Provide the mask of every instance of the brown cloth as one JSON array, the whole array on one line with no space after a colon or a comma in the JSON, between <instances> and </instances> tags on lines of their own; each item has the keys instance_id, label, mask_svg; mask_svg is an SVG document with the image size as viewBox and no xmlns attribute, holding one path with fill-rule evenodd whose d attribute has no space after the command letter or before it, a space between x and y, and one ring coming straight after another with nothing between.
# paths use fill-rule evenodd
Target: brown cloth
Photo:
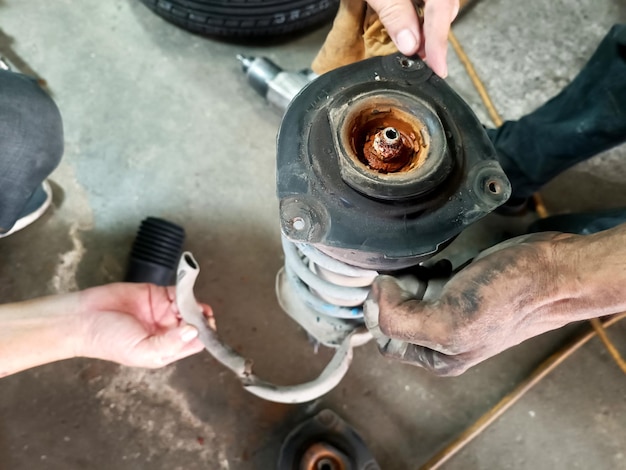
<instances>
[{"instance_id":1,"label":"brown cloth","mask_svg":"<svg viewBox=\"0 0 626 470\"><path fill-rule=\"evenodd\" d=\"M322 47L312 64L312 70L318 74L324 73L338 67L371 57L391 54L398 51L374 10L363 0L341 0L333 26Z\"/></svg>"}]
</instances>

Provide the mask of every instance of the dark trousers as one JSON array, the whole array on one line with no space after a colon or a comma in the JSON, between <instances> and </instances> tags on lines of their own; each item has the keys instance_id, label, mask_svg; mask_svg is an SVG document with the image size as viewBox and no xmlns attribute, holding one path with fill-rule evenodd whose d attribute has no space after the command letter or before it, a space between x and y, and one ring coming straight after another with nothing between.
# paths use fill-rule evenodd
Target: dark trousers
<instances>
[{"instance_id":1,"label":"dark trousers","mask_svg":"<svg viewBox=\"0 0 626 470\"><path fill-rule=\"evenodd\" d=\"M584 68L566 88L538 109L516 121L507 121L499 128L488 133L497 150L503 169L511 181L514 198L527 198L558 174L578 163L626 141L626 25L616 25L609 32ZM539 224L540 229L588 233L609 228L626 221L626 209L601 212L595 217L591 214L585 214L577 219L573 216L562 216Z\"/></svg>"},{"instance_id":2,"label":"dark trousers","mask_svg":"<svg viewBox=\"0 0 626 470\"><path fill-rule=\"evenodd\" d=\"M0 233L8 231L16 221L36 189L57 166L63 153L63 132L61 116L58 109L53 101L34 79L21 74L0 70Z\"/></svg>"}]
</instances>

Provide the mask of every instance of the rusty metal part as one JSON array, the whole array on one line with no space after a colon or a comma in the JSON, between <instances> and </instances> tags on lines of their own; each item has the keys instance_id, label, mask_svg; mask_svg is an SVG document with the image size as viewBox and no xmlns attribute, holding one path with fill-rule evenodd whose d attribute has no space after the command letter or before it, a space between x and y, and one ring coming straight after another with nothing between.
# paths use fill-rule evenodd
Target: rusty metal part
<instances>
[{"instance_id":1,"label":"rusty metal part","mask_svg":"<svg viewBox=\"0 0 626 470\"><path fill-rule=\"evenodd\" d=\"M417 116L406 111L392 101L377 98L365 100L348 113L341 139L348 156L363 171L369 171L374 175L379 174L413 172L422 166L428 154L431 140L428 126Z\"/></svg>"},{"instance_id":2,"label":"rusty metal part","mask_svg":"<svg viewBox=\"0 0 626 470\"><path fill-rule=\"evenodd\" d=\"M436 189L452 171L454 160L447 145L445 130L436 110L425 98L402 91L390 90L359 93L343 106L339 104L328 113L332 124L338 131L335 135L335 142L338 153L341 176L345 183L360 192L374 198L396 200L420 197ZM404 70L401 58L397 67ZM386 133L398 136L390 139ZM417 68L416 61L410 61L412 65Z\"/></svg>"},{"instance_id":3,"label":"rusty metal part","mask_svg":"<svg viewBox=\"0 0 626 470\"><path fill-rule=\"evenodd\" d=\"M401 171L409 162L416 152L413 142L415 135L407 136L403 134L395 128L390 126L380 130L366 137L363 152L364 157L370 167L375 170L385 173Z\"/></svg>"},{"instance_id":4,"label":"rusty metal part","mask_svg":"<svg viewBox=\"0 0 626 470\"><path fill-rule=\"evenodd\" d=\"M349 467L349 463L343 453L342 453L334 447L324 442L318 442L311 445L305 452L300 463L300 470L347 470Z\"/></svg>"},{"instance_id":5,"label":"rusty metal part","mask_svg":"<svg viewBox=\"0 0 626 470\"><path fill-rule=\"evenodd\" d=\"M323 410L315 416L302 423L290 432L283 443L277 465L277 470L380 470L380 467L363 441L356 431L338 416L330 410Z\"/></svg>"}]
</instances>

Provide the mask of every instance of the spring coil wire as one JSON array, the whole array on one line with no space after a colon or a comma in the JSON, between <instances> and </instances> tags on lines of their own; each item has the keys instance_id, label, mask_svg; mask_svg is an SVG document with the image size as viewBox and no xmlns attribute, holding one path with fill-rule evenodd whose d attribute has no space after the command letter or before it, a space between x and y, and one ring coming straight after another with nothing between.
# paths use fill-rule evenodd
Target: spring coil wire
<instances>
[{"instance_id":1,"label":"spring coil wire","mask_svg":"<svg viewBox=\"0 0 626 470\"><path fill-rule=\"evenodd\" d=\"M330 256L307 244L297 243L292 242L283 236L282 245L285 256L285 271L290 284L298 295L308 307L321 315L348 320L357 320L358 325L363 323L363 304L369 293L370 287L378 272L349 265Z\"/></svg>"}]
</instances>

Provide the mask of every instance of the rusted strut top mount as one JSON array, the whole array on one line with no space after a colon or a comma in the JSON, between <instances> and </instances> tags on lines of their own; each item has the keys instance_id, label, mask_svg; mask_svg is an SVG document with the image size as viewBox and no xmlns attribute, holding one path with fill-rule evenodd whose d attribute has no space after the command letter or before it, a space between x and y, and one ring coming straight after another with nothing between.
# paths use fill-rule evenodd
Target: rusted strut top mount
<instances>
[{"instance_id":1,"label":"rusted strut top mount","mask_svg":"<svg viewBox=\"0 0 626 470\"><path fill-rule=\"evenodd\" d=\"M284 116L279 133L277 149L277 182L282 232L291 241L309 244L336 259L358 267L377 270L393 270L418 264L439 251L466 227L487 214L506 201L510 194L510 185L497 160L497 155L482 126L467 104L421 60L396 54L366 60L343 67L318 77L295 97Z\"/></svg>"}]
</instances>

